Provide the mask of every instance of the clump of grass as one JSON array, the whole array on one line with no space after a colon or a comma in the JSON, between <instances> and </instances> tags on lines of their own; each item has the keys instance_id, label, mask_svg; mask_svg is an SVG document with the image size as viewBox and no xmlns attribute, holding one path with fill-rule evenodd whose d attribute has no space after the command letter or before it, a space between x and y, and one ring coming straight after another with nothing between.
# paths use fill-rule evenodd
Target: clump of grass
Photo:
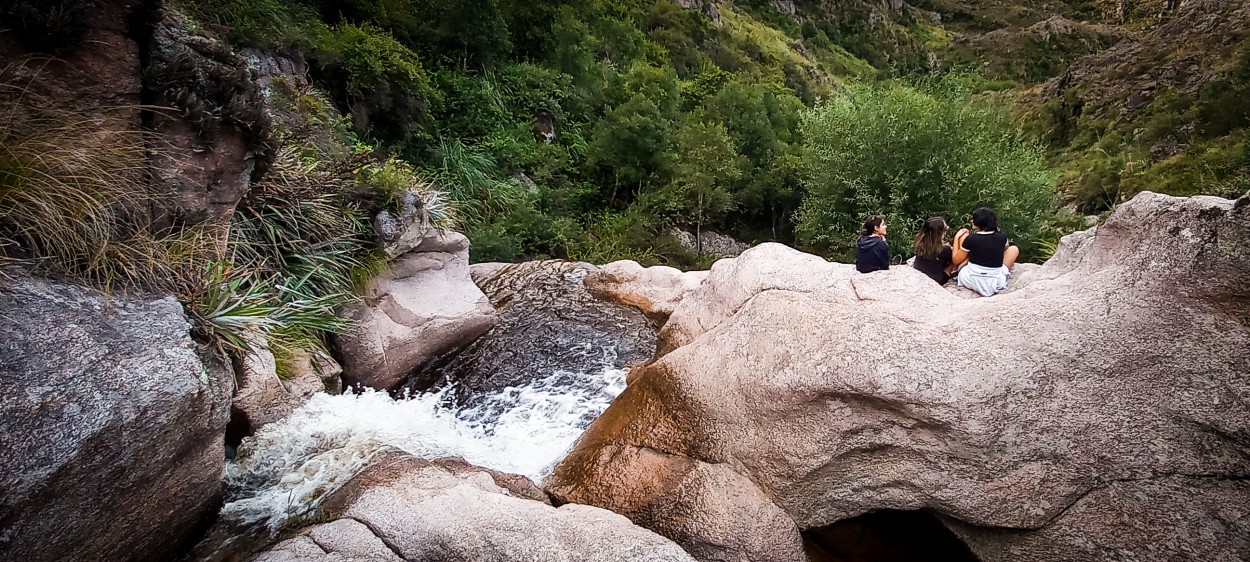
<instances>
[{"instance_id":1,"label":"clump of grass","mask_svg":"<svg viewBox=\"0 0 1250 562\"><path fill-rule=\"evenodd\" d=\"M378 209L406 204L422 210L420 220L434 226L451 227L457 214L447 198L406 164L393 159L378 161L372 149L360 147L327 155L292 136L283 139L270 168L239 204L231 222L155 227L152 209L160 209L163 196L149 181L154 147L168 146L153 133L117 126L126 120L101 118L105 110L68 111L16 87L0 86L0 193L0 266L19 261L105 289L136 289L172 292L185 304L200 334L237 358L263 344L273 351L283 372L300 351L325 352L325 335L349 327L335 311L357 299L354 288L385 266L386 257L376 248L368 214ZM230 115L254 115L248 109Z\"/></svg>"},{"instance_id":2,"label":"clump of grass","mask_svg":"<svg viewBox=\"0 0 1250 562\"><path fill-rule=\"evenodd\" d=\"M146 209L159 197L147 185L148 137L143 131L110 128L101 124L100 112L62 110L24 90L12 85L0 87L0 96L8 110L0 114L0 240L9 259L21 258L55 274L76 278L105 289L157 288L180 292L220 246L211 242L210 225L176 232L153 232Z\"/></svg>"}]
</instances>

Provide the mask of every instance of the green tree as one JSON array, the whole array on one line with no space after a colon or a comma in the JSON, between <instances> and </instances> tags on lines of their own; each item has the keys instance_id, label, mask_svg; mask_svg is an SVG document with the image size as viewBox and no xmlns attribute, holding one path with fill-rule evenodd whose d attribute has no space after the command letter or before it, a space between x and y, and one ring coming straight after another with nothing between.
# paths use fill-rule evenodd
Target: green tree
<instances>
[{"instance_id":1,"label":"green tree","mask_svg":"<svg viewBox=\"0 0 1250 562\"><path fill-rule=\"evenodd\" d=\"M799 213L797 230L803 244L841 258L849 257L854 234L866 214L885 214L893 225L892 252L910 253L910 232L929 216L942 215L955 227L965 225L970 212L979 206L991 206L998 215L1002 226L1027 257L1036 255L1044 219L1052 213L1053 187L1057 174L1046 165L1039 149L1028 141L998 109L963 97L930 95L908 87L894 86L852 87L808 113L804 121L803 177L808 191Z\"/></svg>"},{"instance_id":2,"label":"green tree","mask_svg":"<svg viewBox=\"0 0 1250 562\"><path fill-rule=\"evenodd\" d=\"M663 168L669 158L668 152L672 125L656 103L641 94L636 94L628 101L613 109L599 122L592 139L587 149L587 165L604 179L610 187L609 204L616 204L621 194L620 187L634 187L641 189L643 183Z\"/></svg>"},{"instance_id":3,"label":"green tree","mask_svg":"<svg viewBox=\"0 0 1250 562\"><path fill-rule=\"evenodd\" d=\"M721 219L734 205L734 198L730 189L733 182L741 176L744 162L742 157L738 155L726 130L718 124L688 120L679 128L674 137L675 151L679 158L674 167L673 179L661 190L658 198L668 215L695 225L697 241L705 224ZM697 252L702 255L701 242L697 242Z\"/></svg>"},{"instance_id":4,"label":"green tree","mask_svg":"<svg viewBox=\"0 0 1250 562\"><path fill-rule=\"evenodd\" d=\"M729 83L705 102L704 111L709 118L723 125L732 139L736 150L748 160L748 171L735 188L738 210L744 220L751 222L766 222L772 239L784 238L786 225L800 201L801 191L798 176L799 121L805 107L793 93L781 86L737 80Z\"/></svg>"}]
</instances>

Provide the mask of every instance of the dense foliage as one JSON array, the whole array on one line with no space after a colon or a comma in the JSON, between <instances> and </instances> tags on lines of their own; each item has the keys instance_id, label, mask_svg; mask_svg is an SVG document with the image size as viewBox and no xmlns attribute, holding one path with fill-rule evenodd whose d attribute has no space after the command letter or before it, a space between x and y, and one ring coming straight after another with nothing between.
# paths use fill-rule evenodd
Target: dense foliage
<instances>
[{"instance_id":1,"label":"dense foliage","mask_svg":"<svg viewBox=\"0 0 1250 562\"><path fill-rule=\"evenodd\" d=\"M996 108L966 92L1000 91L1004 101L1063 71L1073 60L1117 42L1124 33L1100 24L1102 13L1083 0L1047 4L1071 19L1041 24L1036 12L941 0L896 5L850 0L835 10L813 0L793 1L797 15L779 11L788 4L758 0L722 1L687 10L671 0L569 2L382 0L207 0L179 7L238 46L297 50L309 59L314 80L350 118L353 131L414 164L416 173L440 184L461 207L476 261L555 257L601 261L625 257L688 267L707 261L669 236L672 228L720 230L747 242L778 240L840 258L862 213L886 212L896 221L896 252L923 214L947 214L956 224L977 204L993 204L1026 251L1025 259L1042 258L1072 213L1056 211L1048 194L1057 186L1051 165L1065 171L1058 183L1061 198L1075 199L1077 212L1098 213L1140 189L1233 194L1246 182L1238 164L1246 118L1233 100L1246 89L1240 69L1203 86L1198 95L1163 93L1145 127L1112 126L1058 98L1015 112L1033 135L1025 140ZM976 73L954 73L961 95L899 87L952 65L978 65ZM1191 122L1195 127L1174 143L1189 147L1185 156L1149 167L1156 131L1183 130ZM1043 160L1031 146L1032 140L1049 149Z\"/></svg>"},{"instance_id":2,"label":"dense foliage","mask_svg":"<svg viewBox=\"0 0 1250 562\"><path fill-rule=\"evenodd\" d=\"M812 110L804 122L805 147L802 166L810 188L800 212L798 227L801 240L816 248L845 259L853 254L851 243L864 215L885 214L895 233L890 239L892 253L910 254L912 233L930 216L944 216L953 227L970 226L970 213L979 206L991 206L1001 218L1000 224L1027 257L1039 249L1044 221L1052 212L1054 173L1046 166L1040 150L1026 139L1000 112L983 103L969 101L957 92L928 93L909 87L853 87Z\"/></svg>"}]
</instances>

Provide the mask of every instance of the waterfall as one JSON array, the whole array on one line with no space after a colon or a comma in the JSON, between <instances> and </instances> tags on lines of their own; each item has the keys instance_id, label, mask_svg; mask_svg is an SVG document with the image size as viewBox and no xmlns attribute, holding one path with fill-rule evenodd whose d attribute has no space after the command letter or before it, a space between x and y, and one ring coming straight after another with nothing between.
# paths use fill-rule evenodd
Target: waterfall
<instances>
[{"instance_id":1,"label":"waterfall","mask_svg":"<svg viewBox=\"0 0 1250 562\"><path fill-rule=\"evenodd\" d=\"M407 397L395 399L387 393L371 391L337 396L317 395L286 419L266 426L241 444L236 458L225 467L226 503L221 512L223 521L241 527L267 526L272 533L315 510L323 499L357 475L380 450L399 449L428 460L453 455L481 467L521 474L539 483L562 459L585 428L625 389L626 366L649 359L655 347L656 330L637 309L597 300L584 288L583 279L592 266L554 260L511 264L478 281L500 312L497 326L467 346L432 362L410 377Z\"/></svg>"},{"instance_id":2,"label":"waterfall","mask_svg":"<svg viewBox=\"0 0 1250 562\"><path fill-rule=\"evenodd\" d=\"M558 370L522 385L479 395L471 406L460 408L449 397L455 386L396 400L384 392L368 391L359 394L317 395L288 418L269 425L243 443L235 460L226 467L227 502L222 511L222 517L242 525L264 524L276 532L289 521L312 512L326 496L350 480L377 452L393 447L427 459L454 455L483 467L521 474L540 482L566 453L581 433L625 387L625 370L618 368L614 348L606 345L597 359L578 371ZM583 353L594 347L588 343L579 345Z\"/></svg>"}]
</instances>

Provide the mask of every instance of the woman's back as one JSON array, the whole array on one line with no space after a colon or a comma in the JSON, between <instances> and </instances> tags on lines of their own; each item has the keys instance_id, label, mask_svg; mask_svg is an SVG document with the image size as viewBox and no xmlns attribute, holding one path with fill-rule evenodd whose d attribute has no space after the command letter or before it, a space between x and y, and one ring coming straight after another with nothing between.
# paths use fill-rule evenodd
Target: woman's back
<instances>
[{"instance_id":1,"label":"woman's back","mask_svg":"<svg viewBox=\"0 0 1250 562\"><path fill-rule=\"evenodd\" d=\"M975 232L965 237L962 243L962 247L968 254L968 262L987 268L997 268L1003 265L1004 250L1009 244L1009 239L1005 232L997 230L992 231L981 231Z\"/></svg>"},{"instance_id":2,"label":"woman's back","mask_svg":"<svg viewBox=\"0 0 1250 562\"><path fill-rule=\"evenodd\" d=\"M913 261L913 267L925 274L940 284L945 284L950 278L947 269L952 264L952 248L947 244L936 257L929 257L916 255Z\"/></svg>"}]
</instances>

